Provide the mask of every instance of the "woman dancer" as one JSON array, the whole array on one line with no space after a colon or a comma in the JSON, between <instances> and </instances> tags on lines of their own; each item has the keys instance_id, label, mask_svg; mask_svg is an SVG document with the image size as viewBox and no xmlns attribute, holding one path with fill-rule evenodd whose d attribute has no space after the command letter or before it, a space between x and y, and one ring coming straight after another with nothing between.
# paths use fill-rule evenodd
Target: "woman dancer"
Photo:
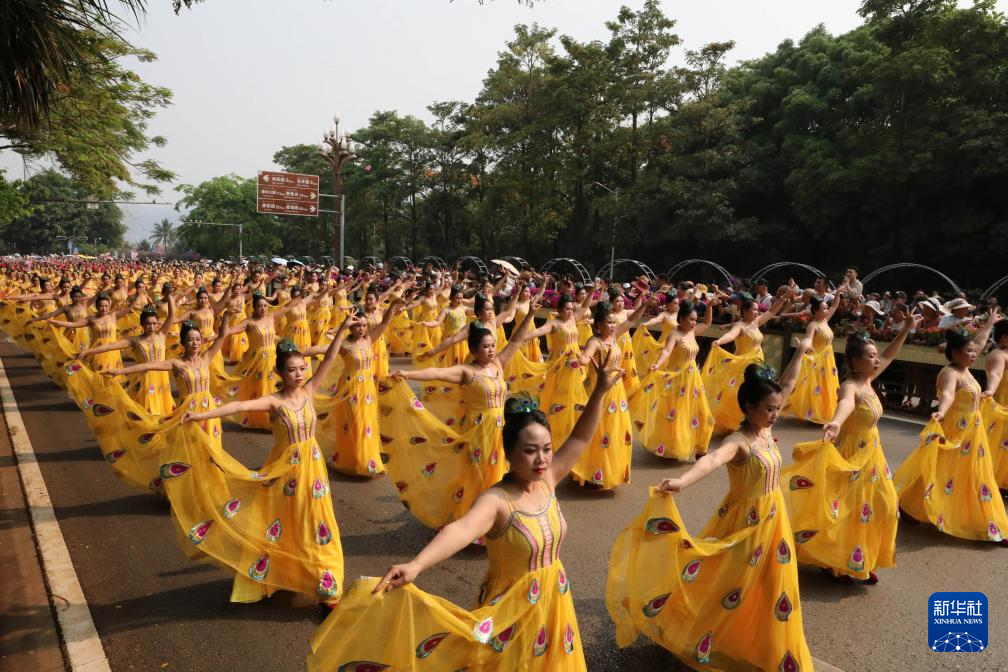
<instances>
[{"instance_id":1,"label":"woman dancer","mask_svg":"<svg viewBox=\"0 0 1008 672\"><path fill-rule=\"evenodd\" d=\"M743 372L749 363L759 363L763 361L762 341L763 335L759 328L775 317L784 306L785 302L781 297L773 303L769 310L761 314L755 300L747 295L740 297L740 320L734 323L725 334L715 340L708 354L702 373L707 399L715 420L715 433L722 434L732 432L741 423L743 416L737 401L737 387L741 382ZM734 342L734 352L730 353L722 347Z\"/></svg>"},{"instance_id":2,"label":"woman dancer","mask_svg":"<svg viewBox=\"0 0 1008 672\"><path fill-rule=\"evenodd\" d=\"M43 343L40 349L40 362L46 374L62 388L66 389L66 376L63 366L67 361L80 355L90 344L90 332L84 329L59 329L48 323L49 334L40 331L40 339ZM71 303L61 306L50 312L31 319L28 324L38 321L47 321L51 318L62 316L69 322L87 319L88 311L84 293L79 287L73 286L69 293Z\"/></svg>"},{"instance_id":3,"label":"woman dancer","mask_svg":"<svg viewBox=\"0 0 1008 672\"><path fill-rule=\"evenodd\" d=\"M376 384L374 342L381 338L394 316L402 309L402 303L397 300L384 313L381 322L372 327L361 311L344 321L335 337L341 341L334 348L343 361L341 375L324 374L339 381L319 390L328 390L332 398L320 403L319 409L325 417L320 426L321 447L333 468L341 472L359 475L373 476L384 473L380 452L381 444L379 436L378 395ZM307 351L306 356L320 354L328 349L320 344ZM320 378L319 383L325 385L329 381ZM347 329L350 335L343 336ZM332 363L330 371L336 368Z\"/></svg>"},{"instance_id":4,"label":"woman dancer","mask_svg":"<svg viewBox=\"0 0 1008 672\"><path fill-rule=\"evenodd\" d=\"M581 485L589 484L595 488L607 490L629 482L633 439L633 429L627 398L624 378L611 387L604 401L605 411L587 448L572 470L573 477ZM598 371L600 361L610 361L613 366L621 368L624 351L620 344L621 340L640 319L647 305L640 294L635 312L622 321L617 319L607 301L598 302L593 309L593 319L595 334L588 341L579 358L582 367L595 363L593 370ZM589 384L593 383L589 374Z\"/></svg>"},{"instance_id":5,"label":"woman dancer","mask_svg":"<svg viewBox=\"0 0 1008 672\"><path fill-rule=\"evenodd\" d=\"M166 336L171 326L174 313L174 302L169 299L168 319L162 324L159 320L156 308L150 304L141 311L140 322L143 332L142 336L124 339L90 348L78 354L78 358L85 358L108 351L132 350L134 362L141 364L166 361ZM128 382L127 389L131 398L153 416L160 416L170 414L174 407L168 370L150 369L132 376Z\"/></svg>"},{"instance_id":6,"label":"woman dancer","mask_svg":"<svg viewBox=\"0 0 1008 672\"><path fill-rule=\"evenodd\" d=\"M1008 380L1005 376L1005 369L1008 362L1008 320L1001 320L995 324L992 336L995 348L986 354L986 386L983 393L982 409L984 422L988 432L988 440L992 455L993 466L996 480L1003 494L1008 493Z\"/></svg>"},{"instance_id":7,"label":"woman dancer","mask_svg":"<svg viewBox=\"0 0 1008 672\"><path fill-rule=\"evenodd\" d=\"M313 403L314 394L336 356L342 340L338 337L328 348L315 376L306 382L308 368L304 357L289 340L278 343L274 357L282 387L276 392L254 400L231 402L213 410L185 413L183 424L168 432L162 453L165 488L179 532L179 543L192 560L209 562L234 573L231 602L254 602L281 589L314 596L330 605L340 598L343 574L343 555L333 509L325 463L315 437L317 418ZM261 412L270 416L275 445L263 468L251 471L186 422L214 422L227 415L248 415Z\"/></svg>"},{"instance_id":8,"label":"woman dancer","mask_svg":"<svg viewBox=\"0 0 1008 672\"><path fill-rule=\"evenodd\" d=\"M670 333L675 330L678 325L677 317L679 308L679 303L674 294L666 297L662 310L655 316L641 323L640 328L636 329L632 338L632 342L639 371L645 374L650 371L650 367L657 359L661 352ZM660 338L656 340L649 330L656 327L660 328Z\"/></svg>"},{"instance_id":9,"label":"woman dancer","mask_svg":"<svg viewBox=\"0 0 1008 672\"><path fill-rule=\"evenodd\" d=\"M843 292L847 289L845 285L837 289L830 304L814 296L810 298L809 307L812 317L805 334L805 338L812 338L813 350L805 356L798 382L792 395L787 399L786 412L796 417L820 424L827 422L835 415L837 404L837 396L839 381L833 347L833 332L828 323L841 305Z\"/></svg>"},{"instance_id":10,"label":"woman dancer","mask_svg":"<svg viewBox=\"0 0 1008 672\"><path fill-rule=\"evenodd\" d=\"M975 362L977 350L985 344L998 317L996 310L973 341L959 331L946 331L946 356L949 362L938 374L939 407L922 433L920 446L896 469L895 482L902 511L913 519L930 522L940 531L960 538L1003 543L1008 521L1003 500L998 495L986 430L980 412L981 388L968 368Z\"/></svg>"},{"instance_id":11,"label":"woman dancer","mask_svg":"<svg viewBox=\"0 0 1008 672\"><path fill-rule=\"evenodd\" d=\"M413 561L391 567L382 578L359 579L350 586L344 598L313 636L309 667L314 672L355 669L413 669L417 657L429 660L430 669L537 670L556 672L586 670L567 577L558 556L567 529L553 490L570 471L594 432L606 393L623 372L609 366L597 376L597 384L567 441L554 453L547 418L530 399L509 399L505 415L504 444L511 469L499 483L481 495L466 514L443 529ZM410 585L419 574L480 539L485 537L490 565L474 611L468 611ZM398 636L390 639L368 635L394 628Z\"/></svg>"},{"instance_id":12,"label":"woman dancer","mask_svg":"<svg viewBox=\"0 0 1008 672\"><path fill-rule=\"evenodd\" d=\"M717 448L697 461L681 478L664 478L652 491L643 513L620 534L611 553L605 603L616 625L617 643L624 648L643 633L693 668L704 669L812 670L812 661L803 633L794 544L803 542L802 530L794 537L779 486L781 459L770 432L797 378L802 354L810 344L806 339L777 384L770 366L749 364L737 396L746 418L739 430L725 438ZM671 495L702 480L723 465L728 471L729 489L720 507L699 535L689 535Z\"/></svg>"},{"instance_id":13,"label":"woman dancer","mask_svg":"<svg viewBox=\"0 0 1008 672\"><path fill-rule=\"evenodd\" d=\"M678 326L668 337L658 358L649 368L650 372L642 382L641 389L630 400L631 416L639 433L639 441L648 450L658 456L685 461L695 452L697 460L705 454L713 429L713 417L708 406L702 378L696 362L699 346L695 337L710 328L713 317L713 309L718 300L714 298L707 303L703 324L697 324L697 312L691 303L681 305L678 315Z\"/></svg>"},{"instance_id":14,"label":"woman dancer","mask_svg":"<svg viewBox=\"0 0 1008 672\"><path fill-rule=\"evenodd\" d=\"M905 322L902 332L881 353L867 335L851 335L847 341L844 355L849 377L840 387L837 413L824 427L824 440L797 444L794 448L793 462L781 475L789 484L788 500L793 527L804 532L804 540L797 547L797 561L821 567L841 583L856 581L874 585L879 579L874 569L895 566L895 548L898 514L898 502L890 468L884 454L877 425L883 411L882 403L871 385L895 359L907 337L920 321L920 317Z\"/></svg>"},{"instance_id":15,"label":"woman dancer","mask_svg":"<svg viewBox=\"0 0 1008 672\"><path fill-rule=\"evenodd\" d=\"M203 287L199 287L195 294L195 308L175 319L180 322L190 320L199 325L205 348L218 337L213 327L220 313L215 313L209 292ZM223 353L223 348L219 348L217 355L210 361L211 381L211 388L216 395L223 397L233 397L238 391L239 378L229 374L225 368ZM225 310L233 311L229 304L225 303Z\"/></svg>"},{"instance_id":16,"label":"woman dancer","mask_svg":"<svg viewBox=\"0 0 1008 672\"><path fill-rule=\"evenodd\" d=\"M471 359L469 363L449 367L394 372L393 378L398 381L442 381L456 385L460 390L465 412L457 430L449 427L424 408L413 396L405 382L401 382L383 391L382 406L387 423L383 427L382 439L388 459L387 469L397 488L400 498L415 517L429 527L438 528L464 515L479 494L499 481L506 471L502 434L504 404L508 390L504 372L510 359L521 347L522 337L531 326L532 318L527 317L515 332L513 340L498 353L495 332L476 323L469 325L467 343Z\"/></svg>"},{"instance_id":17,"label":"woman dancer","mask_svg":"<svg viewBox=\"0 0 1008 672\"><path fill-rule=\"evenodd\" d=\"M95 300L96 315L83 318L72 322L50 319L50 324L67 329L77 329L88 328L90 332L90 342L92 347L106 345L117 341L117 323L132 310L133 304L128 303L113 311L110 297L100 293ZM96 372L100 372L121 367L122 363L121 356L118 350L110 350L90 356L89 367Z\"/></svg>"}]
</instances>

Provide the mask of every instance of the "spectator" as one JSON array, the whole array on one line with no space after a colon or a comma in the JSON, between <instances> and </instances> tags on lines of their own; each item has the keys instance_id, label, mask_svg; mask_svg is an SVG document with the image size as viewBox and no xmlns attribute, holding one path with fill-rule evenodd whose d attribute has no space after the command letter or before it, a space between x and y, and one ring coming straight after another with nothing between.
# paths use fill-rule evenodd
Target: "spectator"
<instances>
[{"instance_id":1,"label":"spectator","mask_svg":"<svg viewBox=\"0 0 1008 672\"><path fill-rule=\"evenodd\" d=\"M861 297L863 290L863 284L858 278L858 269L854 266L847 268L845 275L848 284L850 288L846 293L846 298L850 299L859 298Z\"/></svg>"},{"instance_id":2,"label":"spectator","mask_svg":"<svg viewBox=\"0 0 1008 672\"><path fill-rule=\"evenodd\" d=\"M975 306L971 304L964 298L959 297L945 304L943 312L945 313L938 326L942 329L951 329L973 323L969 316L970 311L974 310Z\"/></svg>"},{"instance_id":3,"label":"spectator","mask_svg":"<svg viewBox=\"0 0 1008 672\"><path fill-rule=\"evenodd\" d=\"M813 289L815 298L830 304L833 298L833 294L829 290L827 278L824 276L820 276L815 279Z\"/></svg>"},{"instance_id":4,"label":"spectator","mask_svg":"<svg viewBox=\"0 0 1008 672\"><path fill-rule=\"evenodd\" d=\"M764 312L769 309L773 302L774 296L768 292L768 281L764 278L759 278L754 281L754 289L755 293L754 298L758 306L760 312Z\"/></svg>"}]
</instances>

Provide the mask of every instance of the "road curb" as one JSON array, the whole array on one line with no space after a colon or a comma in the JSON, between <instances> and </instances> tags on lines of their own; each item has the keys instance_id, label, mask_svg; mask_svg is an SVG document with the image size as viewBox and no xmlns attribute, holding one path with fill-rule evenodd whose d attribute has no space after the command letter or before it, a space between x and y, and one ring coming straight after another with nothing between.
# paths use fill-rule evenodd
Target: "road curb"
<instances>
[{"instance_id":1,"label":"road curb","mask_svg":"<svg viewBox=\"0 0 1008 672\"><path fill-rule=\"evenodd\" d=\"M59 633L65 652L65 658L70 672L111 672L104 650L94 624L75 571L32 446L26 430L2 360L0 360L0 401L34 531L36 542L52 604L57 616Z\"/></svg>"}]
</instances>

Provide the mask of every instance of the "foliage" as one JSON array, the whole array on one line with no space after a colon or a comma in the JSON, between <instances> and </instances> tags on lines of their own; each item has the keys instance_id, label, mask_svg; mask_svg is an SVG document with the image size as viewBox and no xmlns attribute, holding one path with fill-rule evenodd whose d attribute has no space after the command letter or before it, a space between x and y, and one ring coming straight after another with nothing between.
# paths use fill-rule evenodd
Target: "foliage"
<instances>
[{"instance_id":1,"label":"foliage","mask_svg":"<svg viewBox=\"0 0 1008 672\"><path fill-rule=\"evenodd\" d=\"M89 191L79 184L55 171L49 170L34 175L19 185L19 189L31 206L31 213L13 221L1 235L7 251L25 253L49 253L66 250L66 242L57 240L57 236L70 236L83 243L100 239L102 246L117 247L121 245L126 227L122 222L122 211L113 203L100 203L94 208L89 208L83 201L89 197Z\"/></svg>"},{"instance_id":2,"label":"foliage","mask_svg":"<svg viewBox=\"0 0 1008 672\"><path fill-rule=\"evenodd\" d=\"M0 168L0 235L10 225L13 220L21 218L31 214L32 208L26 196L20 189L21 181L8 182L5 178L5 171Z\"/></svg>"},{"instance_id":3,"label":"foliage","mask_svg":"<svg viewBox=\"0 0 1008 672\"><path fill-rule=\"evenodd\" d=\"M176 210L187 209L186 221L176 229L177 245L180 249L196 251L205 256L220 258L237 256L239 251L239 231L236 225L242 223L242 239L244 255L273 254L283 250L288 237L272 215L256 214L256 180L232 175L214 177L197 185L182 185L178 188L185 196L176 206ZM295 238L303 238L303 232L291 232Z\"/></svg>"},{"instance_id":4,"label":"foliage","mask_svg":"<svg viewBox=\"0 0 1008 672\"><path fill-rule=\"evenodd\" d=\"M161 247L163 253L167 253L176 240L177 236L177 231L171 221L164 217L160 222L156 223L152 234L149 240L155 245Z\"/></svg>"}]
</instances>

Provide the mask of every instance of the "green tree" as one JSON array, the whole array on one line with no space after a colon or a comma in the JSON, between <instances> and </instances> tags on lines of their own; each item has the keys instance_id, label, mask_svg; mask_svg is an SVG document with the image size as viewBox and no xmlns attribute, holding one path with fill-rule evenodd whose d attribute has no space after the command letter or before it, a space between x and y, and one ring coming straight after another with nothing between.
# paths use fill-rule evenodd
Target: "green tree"
<instances>
[{"instance_id":1,"label":"green tree","mask_svg":"<svg viewBox=\"0 0 1008 672\"><path fill-rule=\"evenodd\" d=\"M152 234L150 237L151 242L161 247L163 253L167 253L175 241L177 236L177 232L171 221L164 217L160 222L156 223Z\"/></svg>"},{"instance_id":2,"label":"green tree","mask_svg":"<svg viewBox=\"0 0 1008 672\"><path fill-rule=\"evenodd\" d=\"M190 221L181 225L176 229L179 248L196 252L206 257L221 258L236 256L239 250L239 230L234 226L220 226L213 224L243 224L242 243L244 254L249 255L275 254L284 251L286 239L285 232L272 215L256 213L256 180L233 175L217 176L197 185L182 185L178 188L185 196L176 206L177 211L186 208L186 219Z\"/></svg>"},{"instance_id":3,"label":"green tree","mask_svg":"<svg viewBox=\"0 0 1008 672\"><path fill-rule=\"evenodd\" d=\"M122 211L113 203L99 203L96 208L90 208L85 202L90 192L78 183L55 171L49 170L34 175L20 185L20 190L32 208L31 213L15 220L1 235L9 250L25 253L49 253L66 249L66 244L57 240L57 236L69 236L84 242L100 238L105 245L116 247L121 244L126 227L122 222Z\"/></svg>"},{"instance_id":4,"label":"green tree","mask_svg":"<svg viewBox=\"0 0 1008 672\"><path fill-rule=\"evenodd\" d=\"M32 208L26 196L20 189L21 182L17 179L13 182L8 182L5 177L5 171L0 168L0 235L14 220L30 215Z\"/></svg>"}]
</instances>

